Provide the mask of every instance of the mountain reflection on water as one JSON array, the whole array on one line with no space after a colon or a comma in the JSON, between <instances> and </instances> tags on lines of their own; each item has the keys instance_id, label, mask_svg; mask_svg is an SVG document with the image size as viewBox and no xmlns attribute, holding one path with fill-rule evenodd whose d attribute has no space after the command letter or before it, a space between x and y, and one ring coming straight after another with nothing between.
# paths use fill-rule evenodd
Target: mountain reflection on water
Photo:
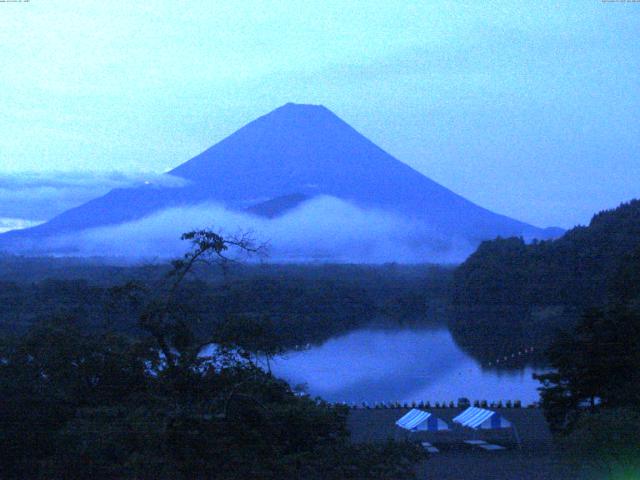
<instances>
[{"instance_id":1,"label":"mountain reflection on water","mask_svg":"<svg viewBox=\"0 0 640 480\"><path fill-rule=\"evenodd\" d=\"M447 326L401 328L368 328L360 329L330 339L320 345L301 351L293 351L275 359L272 365L274 374L285 379L292 385L307 384L308 393L335 402L364 402L413 401L448 402L463 397L492 401L520 400L525 404L537 401L539 383L532 378L533 372L541 372L542 368L520 363L517 370L501 370L484 367L456 344Z\"/></svg>"}]
</instances>

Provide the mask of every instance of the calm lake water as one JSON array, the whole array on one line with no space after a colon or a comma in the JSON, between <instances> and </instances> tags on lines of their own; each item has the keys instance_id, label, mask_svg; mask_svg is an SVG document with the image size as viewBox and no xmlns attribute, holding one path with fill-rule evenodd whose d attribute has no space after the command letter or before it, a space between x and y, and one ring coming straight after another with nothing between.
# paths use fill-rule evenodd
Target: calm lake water
<instances>
[{"instance_id":1,"label":"calm lake water","mask_svg":"<svg viewBox=\"0 0 640 480\"><path fill-rule=\"evenodd\" d=\"M290 352L276 359L272 365L273 373L293 385L306 383L309 394L334 402L425 401L455 401L461 397L492 401L521 400L525 405L538 400L538 382L532 379L532 373L539 371L529 366L517 371L502 371L484 368L475 360L458 347L446 327L435 328L385 329L360 329L331 339L318 346L314 346L307 350Z\"/></svg>"}]
</instances>

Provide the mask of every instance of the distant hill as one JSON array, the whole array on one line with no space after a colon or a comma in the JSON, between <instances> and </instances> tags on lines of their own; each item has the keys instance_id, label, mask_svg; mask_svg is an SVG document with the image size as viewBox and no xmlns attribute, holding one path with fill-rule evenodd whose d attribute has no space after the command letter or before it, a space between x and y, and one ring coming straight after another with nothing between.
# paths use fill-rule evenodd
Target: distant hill
<instances>
[{"instance_id":1,"label":"distant hill","mask_svg":"<svg viewBox=\"0 0 640 480\"><path fill-rule=\"evenodd\" d=\"M253 121L202 153L167 173L183 180L168 187L162 182L112 190L105 195L69 210L41 225L0 235L0 249L13 251L50 248L45 240L98 227L112 226L138 220L166 209L214 203L230 210L271 218L275 218L315 197L334 197L359 208L387 212L422 226L437 238L441 249L443 240L452 243L464 241L468 252L481 241L501 236L522 236L527 239L555 237L559 232L555 229L541 229L487 210L454 193L401 162L374 144L323 106L287 104Z\"/></svg>"},{"instance_id":2,"label":"distant hill","mask_svg":"<svg viewBox=\"0 0 640 480\"><path fill-rule=\"evenodd\" d=\"M604 211L595 215L588 226L582 226L572 229L556 240L537 242L528 245L519 238L504 238L483 242L479 247L456 271L454 277L454 302L459 305L508 305L512 306L563 305L579 307L600 306L606 303L608 295L613 291L616 298L634 297L640 292L640 288L637 284L640 253L640 200L633 200L612 210Z\"/></svg>"},{"instance_id":3,"label":"distant hill","mask_svg":"<svg viewBox=\"0 0 640 480\"><path fill-rule=\"evenodd\" d=\"M262 202L260 202L247 208L246 211L252 214L270 218L275 218L282 215L306 201L311 197L305 195L296 193L275 198Z\"/></svg>"}]
</instances>

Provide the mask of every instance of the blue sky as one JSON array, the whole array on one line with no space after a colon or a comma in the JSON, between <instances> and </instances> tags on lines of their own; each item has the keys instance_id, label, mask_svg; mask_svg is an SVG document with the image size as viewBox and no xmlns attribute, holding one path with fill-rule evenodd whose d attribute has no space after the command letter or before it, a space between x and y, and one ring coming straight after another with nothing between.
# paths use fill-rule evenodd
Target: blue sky
<instances>
[{"instance_id":1,"label":"blue sky","mask_svg":"<svg viewBox=\"0 0 640 480\"><path fill-rule=\"evenodd\" d=\"M640 4L628 2L574 1L437 2L361 1L275 2L31 0L27 3L0 3L0 176L46 175L50 172L116 172L137 177L142 172L162 172L185 161L254 118L288 102L324 104L384 149L433 179L487 208L542 226L586 223L594 212L640 195Z\"/></svg>"}]
</instances>

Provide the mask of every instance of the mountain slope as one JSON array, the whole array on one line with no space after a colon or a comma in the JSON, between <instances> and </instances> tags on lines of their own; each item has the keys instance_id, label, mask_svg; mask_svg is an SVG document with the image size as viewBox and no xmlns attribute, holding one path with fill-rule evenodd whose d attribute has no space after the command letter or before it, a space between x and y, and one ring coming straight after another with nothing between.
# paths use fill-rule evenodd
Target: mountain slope
<instances>
[{"instance_id":1,"label":"mountain slope","mask_svg":"<svg viewBox=\"0 0 640 480\"><path fill-rule=\"evenodd\" d=\"M91 228L133 221L167 208L214 202L231 209L242 210L262 202L291 195L309 198L320 195L336 197L362 208L385 210L422 223L440 235L464 238L475 244L484 239L499 236L521 235L527 238L547 238L557 232L546 231L486 210L443 187L388 154L322 106L287 104L253 121L199 155L175 168L168 174L186 180L185 185L178 187L168 187L152 184L116 190L66 212L39 226L0 235L0 246L21 245L23 240L36 239L81 231Z\"/></svg>"}]
</instances>

